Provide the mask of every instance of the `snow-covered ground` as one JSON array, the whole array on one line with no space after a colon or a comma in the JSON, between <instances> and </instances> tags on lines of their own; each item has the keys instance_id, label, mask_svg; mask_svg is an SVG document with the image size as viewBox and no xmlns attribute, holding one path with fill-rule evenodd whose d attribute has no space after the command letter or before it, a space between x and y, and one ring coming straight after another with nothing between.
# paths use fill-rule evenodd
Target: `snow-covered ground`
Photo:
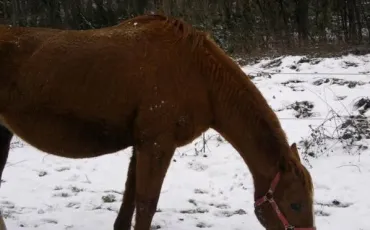
<instances>
[{"instance_id":1,"label":"snow-covered ground","mask_svg":"<svg viewBox=\"0 0 370 230\"><path fill-rule=\"evenodd\" d=\"M313 143L319 143L308 148L306 155L302 144L300 151L305 163L314 178L316 224L319 230L370 230L370 160L369 139L357 140L351 144L358 145L350 149L351 140L360 134L369 138L370 131L363 119L370 116L370 101L365 101L370 94L370 55L365 56L346 56L341 58L307 59L296 56L289 56L281 59L267 60L243 67L244 71L254 76L253 80L277 113L288 136L290 143L305 140L306 146ZM121 201L131 149L93 159L72 160L45 154L14 138L11 153L3 177L4 182L0 190L0 204L9 230L25 229L56 230L68 229L75 230L113 230L113 223ZM161 229L189 230L201 228L220 230L263 230L253 212L253 187L250 173L238 153L213 130L209 130L204 136L207 140L204 151L202 137L190 144L177 150L164 183L157 213L154 218L153 225L159 225ZM333 139L322 142L325 134ZM348 115L358 115L363 114L346 121ZM312 135L310 126L318 131ZM269 75L260 72L277 73ZM344 122L345 126L339 126Z\"/></svg>"}]
</instances>

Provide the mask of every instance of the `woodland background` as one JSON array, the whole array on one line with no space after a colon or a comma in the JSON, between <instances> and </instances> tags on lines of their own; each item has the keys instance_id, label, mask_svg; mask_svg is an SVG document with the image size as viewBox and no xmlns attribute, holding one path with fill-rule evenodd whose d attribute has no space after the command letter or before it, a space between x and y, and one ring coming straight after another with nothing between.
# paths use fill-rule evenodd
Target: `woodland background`
<instances>
[{"instance_id":1,"label":"woodland background","mask_svg":"<svg viewBox=\"0 0 370 230\"><path fill-rule=\"evenodd\" d=\"M230 54L236 56L248 54L248 55L265 54L270 56L274 54L279 55L283 53L320 53L341 52L356 47L357 52L366 50L370 42L370 0L0 0L0 23L27 26L37 26L68 29L87 29L104 27L117 24L122 20L141 14L151 12L160 12L182 18L199 28L209 31L219 45Z\"/></svg>"}]
</instances>

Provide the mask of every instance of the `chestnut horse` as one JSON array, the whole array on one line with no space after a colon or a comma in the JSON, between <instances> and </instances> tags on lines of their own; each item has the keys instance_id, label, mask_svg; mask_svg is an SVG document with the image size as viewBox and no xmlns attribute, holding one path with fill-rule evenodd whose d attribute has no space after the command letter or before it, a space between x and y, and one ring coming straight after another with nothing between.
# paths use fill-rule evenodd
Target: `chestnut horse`
<instances>
[{"instance_id":1,"label":"chestnut horse","mask_svg":"<svg viewBox=\"0 0 370 230\"><path fill-rule=\"evenodd\" d=\"M114 224L114 230L129 230L136 206L135 230L149 230L158 202L163 181L176 148L188 144L209 128L216 130L240 153L253 176L255 191L255 214L262 225L267 229L314 229L313 200L313 189L311 175L301 163L295 144L289 145L277 117L260 92L236 63L223 52L207 34L178 19L159 15L142 15L108 28L81 31L1 26L0 31L0 118L2 126L0 132L0 163L2 172L8 156L10 138L15 134L34 147L42 151L62 157L75 158L95 157L115 152L133 146L133 154L129 166L122 205Z\"/></svg>"}]
</instances>

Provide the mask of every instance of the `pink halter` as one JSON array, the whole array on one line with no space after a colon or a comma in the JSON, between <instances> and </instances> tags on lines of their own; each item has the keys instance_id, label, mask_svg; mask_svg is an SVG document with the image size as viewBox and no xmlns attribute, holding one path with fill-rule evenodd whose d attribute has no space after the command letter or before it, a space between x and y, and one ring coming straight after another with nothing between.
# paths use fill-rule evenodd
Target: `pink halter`
<instances>
[{"instance_id":1,"label":"pink halter","mask_svg":"<svg viewBox=\"0 0 370 230\"><path fill-rule=\"evenodd\" d=\"M278 206L273 197L273 194L278 183L280 179L280 172L278 172L271 184L270 188L266 194L266 195L256 200L254 206L257 207L261 205L266 202L269 202L272 206L276 213L278 217L284 226L285 228L285 230L316 230L316 227L304 228L296 228L295 226L291 225L290 225L288 221L284 215L280 210Z\"/></svg>"}]
</instances>

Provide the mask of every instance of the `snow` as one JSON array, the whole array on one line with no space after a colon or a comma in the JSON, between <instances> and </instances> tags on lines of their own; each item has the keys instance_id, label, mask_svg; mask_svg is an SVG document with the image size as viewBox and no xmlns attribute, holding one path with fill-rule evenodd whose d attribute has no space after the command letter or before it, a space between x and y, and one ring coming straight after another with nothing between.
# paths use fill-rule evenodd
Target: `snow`
<instances>
[{"instance_id":1,"label":"snow","mask_svg":"<svg viewBox=\"0 0 370 230\"><path fill-rule=\"evenodd\" d=\"M128 164L131 154L131 148L113 154L92 159L73 160L54 156L39 151L14 137L12 144L12 149L4 172L2 185L0 191L0 204L8 229L50 229L59 230L65 229L78 230L87 229L96 230L113 229L113 224L121 203ZM253 212L253 189L252 179L248 169L237 152L212 129L205 133L208 142L204 148L201 136L189 145L177 149L163 185L157 211L152 225L158 225L163 229L189 230L198 228L244 230L263 230ZM253 80L276 112L289 139L289 143L299 142L310 137L311 131L309 124L314 128L323 123L325 119L337 113L337 118L324 124L327 132L335 131L335 123L349 114L357 115L359 111L355 106L356 101L369 95L370 87L370 55L359 56L350 55L337 58L312 59L308 62L298 63L304 57L300 56L287 56L281 58L281 63L275 60L276 66L266 66L272 59L265 59L255 64L242 67L245 72L254 76ZM327 151L317 153L317 157L305 156L303 162L311 173L314 181L316 225L319 230L360 230L370 229L369 215L370 211L370 201L368 194L370 187L370 150L365 148L370 143L369 139L362 139L355 143L365 146L359 150L355 148L344 150L340 144L329 140ZM291 104L297 101L306 101L314 106L299 114ZM319 84L312 84L323 78L337 78L340 84L333 84L332 80ZM370 117L370 110L364 112L364 116ZM299 80L299 83L286 83L292 80ZM354 82L363 82L363 84L353 86ZM319 149L320 145L314 148Z\"/></svg>"}]
</instances>

